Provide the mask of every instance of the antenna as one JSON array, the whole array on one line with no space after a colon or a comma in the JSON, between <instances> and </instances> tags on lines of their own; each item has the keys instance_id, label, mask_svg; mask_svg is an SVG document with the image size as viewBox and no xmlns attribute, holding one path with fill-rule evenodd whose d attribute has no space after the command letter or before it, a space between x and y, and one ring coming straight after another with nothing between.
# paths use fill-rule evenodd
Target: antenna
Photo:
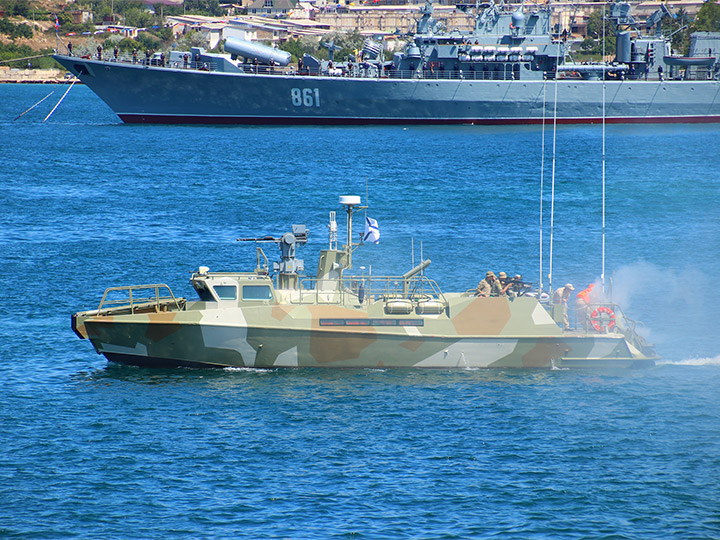
<instances>
[{"instance_id":1,"label":"antenna","mask_svg":"<svg viewBox=\"0 0 720 540\"><path fill-rule=\"evenodd\" d=\"M558 39L556 52L555 77L554 109L553 126L553 142L552 165L551 198L550 234L549 275L548 273L549 286L549 290L552 291L553 248L554 236L554 210L555 176L556 154L557 109L558 82L560 47L560 39Z\"/></svg>"},{"instance_id":2,"label":"antenna","mask_svg":"<svg viewBox=\"0 0 720 540\"><path fill-rule=\"evenodd\" d=\"M546 120L545 116L546 108L546 79L544 76L543 81L543 106L542 129L541 160L540 202L539 223L539 290L542 291L543 289L544 278L543 273L543 212L544 178L545 135L545 128Z\"/></svg>"},{"instance_id":3,"label":"antenna","mask_svg":"<svg viewBox=\"0 0 720 540\"><path fill-rule=\"evenodd\" d=\"M337 250L337 231L336 212L332 210L329 214L329 223L328 227L329 231L329 250Z\"/></svg>"},{"instance_id":4,"label":"antenna","mask_svg":"<svg viewBox=\"0 0 720 540\"><path fill-rule=\"evenodd\" d=\"M605 293L605 228L605 187L606 151L605 133L606 125L606 80L605 37L606 3L603 3L603 48L603 55L602 74L603 78L602 91L602 242L601 282L604 295Z\"/></svg>"}]
</instances>

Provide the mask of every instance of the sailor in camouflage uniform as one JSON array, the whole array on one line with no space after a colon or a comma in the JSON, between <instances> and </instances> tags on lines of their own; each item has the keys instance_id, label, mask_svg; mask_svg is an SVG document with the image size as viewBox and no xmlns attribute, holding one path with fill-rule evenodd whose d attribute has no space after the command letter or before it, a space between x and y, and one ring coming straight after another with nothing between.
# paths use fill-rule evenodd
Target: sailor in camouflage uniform
<instances>
[{"instance_id":1,"label":"sailor in camouflage uniform","mask_svg":"<svg viewBox=\"0 0 720 540\"><path fill-rule=\"evenodd\" d=\"M499 281L491 270L486 273L486 278L479 282L476 291L476 296L484 297L493 296L500 296L502 293L502 289Z\"/></svg>"}]
</instances>

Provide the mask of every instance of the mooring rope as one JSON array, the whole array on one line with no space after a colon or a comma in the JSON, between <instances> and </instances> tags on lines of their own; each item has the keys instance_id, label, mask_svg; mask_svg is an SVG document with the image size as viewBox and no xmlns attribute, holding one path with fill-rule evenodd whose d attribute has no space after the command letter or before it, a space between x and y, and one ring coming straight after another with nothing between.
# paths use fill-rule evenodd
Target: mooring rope
<instances>
[{"instance_id":1,"label":"mooring rope","mask_svg":"<svg viewBox=\"0 0 720 540\"><path fill-rule=\"evenodd\" d=\"M43 121L43 123L51 116L63 100L68 93L72 88L77 81L73 81L61 98L55 106L45 118Z\"/></svg>"},{"instance_id":2,"label":"mooring rope","mask_svg":"<svg viewBox=\"0 0 720 540\"><path fill-rule=\"evenodd\" d=\"M22 113L13 119L16 120L18 119L33 109L53 94L57 90L54 90L51 92L35 104Z\"/></svg>"},{"instance_id":3,"label":"mooring rope","mask_svg":"<svg viewBox=\"0 0 720 540\"><path fill-rule=\"evenodd\" d=\"M40 58L49 57L53 55L55 53L51 53L49 54L32 56L28 57L20 58L16 58L5 60L0 60L0 64L8 63L33 59Z\"/></svg>"}]
</instances>

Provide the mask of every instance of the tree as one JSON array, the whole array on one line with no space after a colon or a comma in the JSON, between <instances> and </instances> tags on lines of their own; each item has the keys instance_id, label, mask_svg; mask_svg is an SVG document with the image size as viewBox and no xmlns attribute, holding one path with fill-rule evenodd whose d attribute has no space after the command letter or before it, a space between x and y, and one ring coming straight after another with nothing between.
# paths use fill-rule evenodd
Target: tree
<instances>
[{"instance_id":1,"label":"tree","mask_svg":"<svg viewBox=\"0 0 720 540\"><path fill-rule=\"evenodd\" d=\"M688 26L689 20L689 16L684 8L680 8L673 18L665 17L662 21L662 35L670 37L673 50L681 52L684 56L689 52L690 30Z\"/></svg>"},{"instance_id":2,"label":"tree","mask_svg":"<svg viewBox=\"0 0 720 540\"><path fill-rule=\"evenodd\" d=\"M616 29L615 25L609 18L609 12L606 7L605 9L597 9L590 14L587 25L587 37L580 46L584 52L595 55L602 55L603 49L602 37L604 31L605 39L605 46L604 51L607 56L615 53L616 43L615 33ZM595 44L592 48L587 39L592 39ZM603 18L603 11L605 15Z\"/></svg>"},{"instance_id":3,"label":"tree","mask_svg":"<svg viewBox=\"0 0 720 540\"><path fill-rule=\"evenodd\" d=\"M700 9L692 25L694 31L699 31L717 32L720 31L720 5L715 0L711 0L704 3Z\"/></svg>"}]
</instances>

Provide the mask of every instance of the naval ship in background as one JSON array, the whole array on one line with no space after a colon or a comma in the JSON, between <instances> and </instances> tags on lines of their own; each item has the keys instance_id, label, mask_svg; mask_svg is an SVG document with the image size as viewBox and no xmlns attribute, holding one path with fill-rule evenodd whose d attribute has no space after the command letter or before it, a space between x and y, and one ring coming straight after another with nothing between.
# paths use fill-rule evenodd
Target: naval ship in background
<instances>
[{"instance_id":1,"label":"naval ship in background","mask_svg":"<svg viewBox=\"0 0 720 540\"><path fill-rule=\"evenodd\" d=\"M433 5L429 0L422 9L417 28L402 51L386 62L381 44L369 38L358 57L334 64L331 45L329 62L305 54L297 69L291 65L289 52L231 38L225 42L226 54L208 53L201 48L170 52L168 59L155 57L134 64L132 59L76 57L58 54L53 57L97 94L126 123L310 124L536 124L556 118L558 123L619 123L720 122L720 33L698 32L692 34L688 57L673 54L669 40L660 33L660 22L667 8L652 15L646 24L656 32L642 32L624 1L610 5L610 18L616 25L616 58L610 63L573 63L564 34L551 25L551 5L499 5L492 0L476 8L474 29L467 33L448 31L433 16Z\"/></svg>"}]
</instances>

